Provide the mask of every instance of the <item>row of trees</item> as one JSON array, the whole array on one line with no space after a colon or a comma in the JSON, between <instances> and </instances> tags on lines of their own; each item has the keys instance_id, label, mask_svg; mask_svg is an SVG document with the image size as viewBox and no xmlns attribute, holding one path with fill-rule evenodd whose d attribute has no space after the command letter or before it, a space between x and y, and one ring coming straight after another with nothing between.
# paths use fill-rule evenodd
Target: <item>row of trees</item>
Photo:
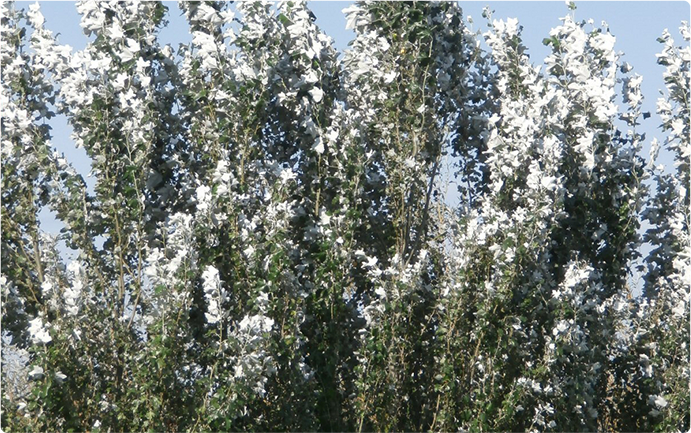
<instances>
[{"instance_id":1,"label":"row of trees","mask_svg":"<svg viewBox=\"0 0 691 433\"><path fill-rule=\"evenodd\" d=\"M261 3L181 2L193 41L177 49L159 44L157 33L166 23L166 7L160 2L82 2L77 5L89 44L78 53L56 42L36 4L26 12L2 3L2 225L3 429L39 431L315 430L328 431L451 430L496 431L689 430L689 415L689 204L689 26L682 23L683 48L667 32L660 38L666 90L658 103L663 137L647 165L641 155L641 78L614 51L614 38L607 29L566 16L544 41L552 51L540 67L530 63L517 20L493 21L487 9L488 31L482 35L466 29L460 7L453 2L360 2L343 11L357 35L341 58L303 2ZM92 161L93 189L51 145L50 118L63 114ZM65 226L59 237L42 232L38 213L47 206ZM674 153L674 170L666 172L654 164L658 147ZM643 295L633 298L630 285L637 262L644 277ZM79 255L67 264L58 246L62 240ZM458 200L447 199L449 185L457 186ZM644 258L640 252L644 242L653 248Z\"/></svg>"}]
</instances>

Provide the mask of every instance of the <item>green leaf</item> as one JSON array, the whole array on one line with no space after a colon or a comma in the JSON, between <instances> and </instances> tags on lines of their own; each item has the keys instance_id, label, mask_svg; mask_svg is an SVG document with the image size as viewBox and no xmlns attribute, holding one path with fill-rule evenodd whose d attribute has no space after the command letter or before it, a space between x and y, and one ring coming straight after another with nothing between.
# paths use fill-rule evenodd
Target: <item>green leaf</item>
<instances>
[{"instance_id":1,"label":"green leaf","mask_svg":"<svg viewBox=\"0 0 691 433\"><path fill-rule=\"evenodd\" d=\"M278 17L279 22L285 26L288 26L291 22L289 18L284 15L286 14L280 14Z\"/></svg>"}]
</instances>

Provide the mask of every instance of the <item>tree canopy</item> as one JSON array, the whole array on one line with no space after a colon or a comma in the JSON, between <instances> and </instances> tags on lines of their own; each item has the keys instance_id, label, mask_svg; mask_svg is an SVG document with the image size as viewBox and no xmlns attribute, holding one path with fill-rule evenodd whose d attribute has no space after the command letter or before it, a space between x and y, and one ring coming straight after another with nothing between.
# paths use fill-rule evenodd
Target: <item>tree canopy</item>
<instances>
[{"instance_id":1,"label":"tree canopy","mask_svg":"<svg viewBox=\"0 0 691 433\"><path fill-rule=\"evenodd\" d=\"M38 3L22 11L10 2L2 2L2 153L2 428L11 431L454 431L687 431L689 427L689 290L691 262L689 170L690 27L681 23L681 44L665 31L658 60L666 84L656 106L663 121L649 157L643 156L641 76L619 57L610 30L567 14L543 41L551 53L538 65L529 58L517 20L494 20L486 9L487 32L471 31L455 2L359 2L343 10L356 36L342 54L316 23L305 2L179 2L193 40L176 48L158 41L168 13L164 2L77 2L81 25L90 42L81 52L60 44L46 25ZM74 132L71 139L91 158L94 189L52 145L51 118L64 115ZM39 214L47 208L65 225L59 236L43 232ZM654 163L661 148L675 156L670 171ZM643 294L634 297L630 286L635 271L643 276ZM58 245L63 242L78 255L69 260Z\"/></svg>"}]
</instances>

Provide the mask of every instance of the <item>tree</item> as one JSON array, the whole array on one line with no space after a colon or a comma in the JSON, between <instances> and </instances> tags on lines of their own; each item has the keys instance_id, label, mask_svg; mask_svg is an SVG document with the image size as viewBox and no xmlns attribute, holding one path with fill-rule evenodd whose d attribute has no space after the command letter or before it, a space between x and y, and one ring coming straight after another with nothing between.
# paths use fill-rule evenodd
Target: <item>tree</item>
<instances>
[{"instance_id":1,"label":"tree","mask_svg":"<svg viewBox=\"0 0 691 433\"><path fill-rule=\"evenodd\" d=\"M158 42L168 11L162 2L80 2L77 6L89 45L77 53L57 42L36 4L24 12L8 2L2 5L2 274L3 428L10 430L333 430L649 430L688 429L689 163L689 49L676 46L667 32L661 37L667 94L659 101L664 147L675 155L675 173L663 173L641 158L641 78L617 57L609 29L565 17L544 42L552 51L541 66L530 63L517 20L488 21L485 35L468 30L459 5L445 2L358 3L343 11L357 36L341 58L304 2L207 2L180 2L193 41L176 49ZM94 189L51 146L50 120L56 113L67 117L75 142L91 157ZM654 246L644 261L644 296L631 297L629 282L644 241ZM59 237L43 232L39 215L48 208L65 226ZM446 171L454 172L458 200L448 199ZM641 216L651 228L639 237ZM62 244L77 252L69 260ZM624 109L614 102L620 92Z\"/></svg>"},{"instance_id":2,"label":"tree","mask_svg":"<svg viewBox=\"0 0 691 433\"><path fill-rule=\"evenodd\" d=\"M646 259L647 269L644 289L646 318L639 343L641 369L645 371L644 376L652 387L647 399L648 409L654 420L650 425L657 430L666 430L676 428L683 430L689 428L689 335L689 269L691 265L691 241L689 237L689 229L691 221L689 191L689 133L689 67L690 63L688 42L691 33L687 22L683 22L679 32L687 43L685 47L676 46L670 32L666 32L657 40L665 46L658 56L658 64L667 67L663 75L667 89L666 94L657 100L657 110L663 121L660 129L667 135L664 141L665 148L672 152L674 157L674 170L670 173L661 173L659 168L653 167L659 148L657 141L653 142L651 153L650 170L657 183L657 193L649 198L649 204L644 215L652 226L645 235L653 248Z\"/></svg>"},{"instance_id":3,"label":"tree","mask_svg":"<svg viewBox=\"0 0 691 433\"><path fill-rule=\"evenodd\" d=\"M497 69L498 111L489 118L486 158L489 185L480 208L463 219L455 244L458 250L448 303L440 329L448 347L440 376L447 393L441 410L445 418L460 420L462 428L496 430L525 429L592 430L597 428L598 406L604 400L607 370L605 350L617 327L617 319L608 322L596 316L625 298L626 276L620 272L631 259L635 239L636 186L641 166L636 157L639 136L623 134L613 126L616 58L608 43L613 37L599 28L586 34L585 23L576 24L569 15L545 42L554 51L546 60L546 76L530 64L517 21L493 21L486 36ZM453 423L443 429L459 428Z\"/></svg>"}]
</instances>

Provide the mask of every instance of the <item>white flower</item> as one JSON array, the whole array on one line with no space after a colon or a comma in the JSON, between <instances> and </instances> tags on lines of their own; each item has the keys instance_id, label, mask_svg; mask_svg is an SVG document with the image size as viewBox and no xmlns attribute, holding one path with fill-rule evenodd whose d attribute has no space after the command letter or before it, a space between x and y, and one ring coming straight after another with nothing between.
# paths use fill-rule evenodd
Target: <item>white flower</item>
<instances>
[{"instance_id":1,"label":"white flower","mask_svg":"<svg viewBox=\"0 0 691 433\"><path fill-rule=\"evenodd\" d=\"M346 30L355 29L358 24L360 24L361 19L360 14L360 6L354 4L349 7L342 10L342 12L346 17L347 22L346 23Z\"/></svg>"},{"instance_id":2,"label":"white flower","mask_svg":"<svg viewBox=\"0 0 691 433\"><path fill-rule=\"evenodd\" d=\"M322 101L324 92L321 89L317 87L313 87L309 92L314 102L318 103Z\"/></svg>"},{"instance_id":3,"label":"white flower","mask_svg":"<svg viewBox=\"0 0 691 433\"><path fill-rule=\"evenodd\" d=\"M270 318L263 315L255 315L251 316L245 316L239 324L239 330L243 332L251 335L255 335L258 333L266 332L270 332L274 324L274 320Z\"/></svg>"},{"instance_id":4,"label":"white flower","mask_svg":"<svg viewBox=\"0 0 691 433\"><path fill-rule=\"evenodd\" d=\"M122 49L120 57L123 62L131 61L139 52L141 48L140 44L136 41L128 38L126 41L126 47Z\"/></svg>"},{"instance_id":5,"label":"white flower","mask_svg":"<svg viewBox=\"0 0 691 433\"><path fill-rule=\"evenodd\" d=\"M239 364L234 367L234 377L236 378L240 378L244 377L244 373L242 364Z\"/></svg>"},{"instance_id":6,"label":"white flower","mask_svg":"<svg viewBox=\"0 0 691 433\"><path fill-rule=\"evenodd\" d=\"M215 26L223 24L224 20L222 16L215 9L208 5L204 3L199 3L198 6L197 15L201 21L205 21Z\"/></svg>"},{"instance_id":7,"label":"white flower","mask_svg":"<svg viewBox=\"0 0 691 433\"><path fill-rule=\"evenodd\" d=\"M196 194L197 208L199 211L203 211L209 208L210 203L211 199L211 188L205 185L200 185L196 190Z\"/></svg>"},{"instance_id":8,"label":"white flower","mask_svg":"<svg viewBox=\"0 0 691 433\"><path fill-rule=\"evenodd\" d=\"M138 73L143 74L146 72L146 67L147 69L150 65L150 61L147 61L142 58L138 58L136 64L136 69Z\"/></svg>"},{"instance_id":9,"label":"white flower","mask_svg":"<svg viewBox=\"0 0 691 433\"><path fill-rule=\"evenodd\" d=\"M557 335L565 332L568 328L568 324L565 320L561 320L553 330L553 335Z\"/></svg>"},{"instance_id":10,"label":"white flower","mask_svg":"<svg viewBox=\"0 0 691 433\"><path fill-rule=\"evenodd\" d=\"M593 39L593 48L607 52L613 50L616 40L614 36L608 33L598 33Z\"/></svg>"},{"instance_id":11,"label":"white flower","mask_svg":"<svg viewBox=\"0 0 691 433\"><path fill-rule=\"evenodd\" d=\"M53 290L53 286L52 284L49 280L45 280L41 285L41 289L42 291L45 295L49 295L52 291Z\"/></svg>"},{"instance_id":12,"label":"white flower","mask_svg":"<svg viewBox=\"0 0 691 433\"><path fill-rule=\"evenodd\" d=\"M324 212L321 212L320 219L320 225L321 225L325 226L330 224L331 220L331 217Z\"/></svg>"},{"instance_id":13,"label":"white flower","mask_svg":"<svg viewBox=\"0 0 691 433\"><path fill-rule=\"evenodd\" d=\"M378 261L379 260L375 257L369 257L365 256L366 260L363 264L363 267L374 267Z\"/></svg>"},{"instance_id":14,"label":"white flower","mask_svg":"<svg viewBox=\"0 0 691 433\"><path fill-rule=\"evenodd\" d=\"M312 148L312 150L316 151L319 154L323 154L325 150L325 146L320 137L317 137L315 141L315 143Z\"/></svg>"},{"instance_id":15,"label":"white flower","mask_svg":"<svg viewBox=\"0 0 691 433\"><path fill-rule=\"evenodd\" d=\"M391 71L383 76L384 80L385 83L388 84L394 81L394 80L397 76L398 75L396 71Z\"/></svg>"},{"instance_id":16,"label":"white flower","mask_svg":"<svg viewBox=\"0 0 691 433\"><path fill-rule=\"evenodd\" d=\"M105 32L114 42L118 42L122 40L125 36L124 32L122 28L118 22L114 22L110 28Z\"/></svg>"},{"instance_id":17,"label":"white flower","mask_svg":"<svg viewBox=\"0 0 691 433\"><path fill-rule=\"evenodd\" d=\"M296 178L297 176L295 172L291 169L290 168L286 168L286 169L281 170L279 177L280 177L282 183L284 184Z\"/></svg>"},{"instance_id":18,"label":"white flower","mask_svg":"<svg viewBox=\"0 0 691 433\"><path fill-rule=\"evenodd\" d=\"M217 62L214 56L217 50L213 36L203 32L197 31L192 32L193 38L193 44L199 47L199 56L202 61L202 65L206 68L217 68L218 66Z\"/></svg>"},{"instance_id":19,"label":"white flower","mask_svg":"<svg viewBox=\"0 0 691 433\"><path fill-rule=\"evenodd\" d=\"M38 366L34 366L34 367L28 374L31 379L39 379L43 377L44 375L44 371L42 367Z\"/></svg>"},{"instance_id":20,"label":"white flower","mask_svg":"<svg viewBox=\"0 0 691 433\"><path fill-rule=\"evenodd\" d=\"M651 396L650 400L656 407L660 409L665 408L668 404L668 403L665 398L664 398L660 395L654 395L656 396Z\"/></svg>"},{"instance_id":21,"label":"white flower","mask_svg":"<svg viewBox=\"0 0 691 433\"><path fill-rule=\"evenodd\" d=\"M208 324L215 324L221 320L222 312L220 309L220 303L224 301L226 293L222 288L218 270L213 266L207 266L202 275L203 283L204 296L207 303L207 311L205 314Z\"/></svg>"},{"instance_id":22,"label":"white flower","mask_svg":"<svg viewBox=\"0 0 691 433\"><path fill-rule=\"evenodd\" d=\"M60 371L59 371L55 373L55 378L57 382L61 384L64 382L67 377L67 376Z\"/></svg>"},{"instance_id":23,"label":"white flower","mask_svg":"<svg viewBox=\"0 0 691 433\"><path fill-rule=\"evenodd\" d=\"M37 317L29 322L30 325L28 330L31 336L32 341L37 344L46 344L52 341L52 339L48 332L45 328L42 320L40 317Z\"/></svg>"},{"instance_id":24,"label":"white flower","mask_svg":"<svg viewBox=\"0 0 691 433\"><path fill-rule=\"evenodd\" d=\"M548 190L553 191L557 188L557 178L553 176L544 176L541 180L541 184L544 188Z\"/></svg>"},{"instance_id":25,"label":"white flower","mask_svg":"<svg viewBox=\"0 0 691 433\"><path fill-rule=\"evenodd\" d=\"M686 313L686 303L682 300L681 302L675 305L672 309L672 311L673 315L679 318L685 317Z\"/></svg>"},{"instance_id":26,"label":"white flower","mask_svg":"<svg viewBox=\"0 0 691 433\"><path fill-rule=\"evenodd\" d=\"M37 27L42 27L45 21L43 16L40 11L40 7L38 2L29 6L30 11L28 15L31 19L34 26Z\"/></svg>"},{"instance_id":27,"label":"white flower","mask_svg":"<svg viewBox=\"0 0 691 433\"><path fill-rule=\"evenodd\" d=\"M682 135L684 127L684 123L682 119L678 118L677 118L673 120L671 124L672 132L675 135Z\"/></svg>"}]
</instances>

